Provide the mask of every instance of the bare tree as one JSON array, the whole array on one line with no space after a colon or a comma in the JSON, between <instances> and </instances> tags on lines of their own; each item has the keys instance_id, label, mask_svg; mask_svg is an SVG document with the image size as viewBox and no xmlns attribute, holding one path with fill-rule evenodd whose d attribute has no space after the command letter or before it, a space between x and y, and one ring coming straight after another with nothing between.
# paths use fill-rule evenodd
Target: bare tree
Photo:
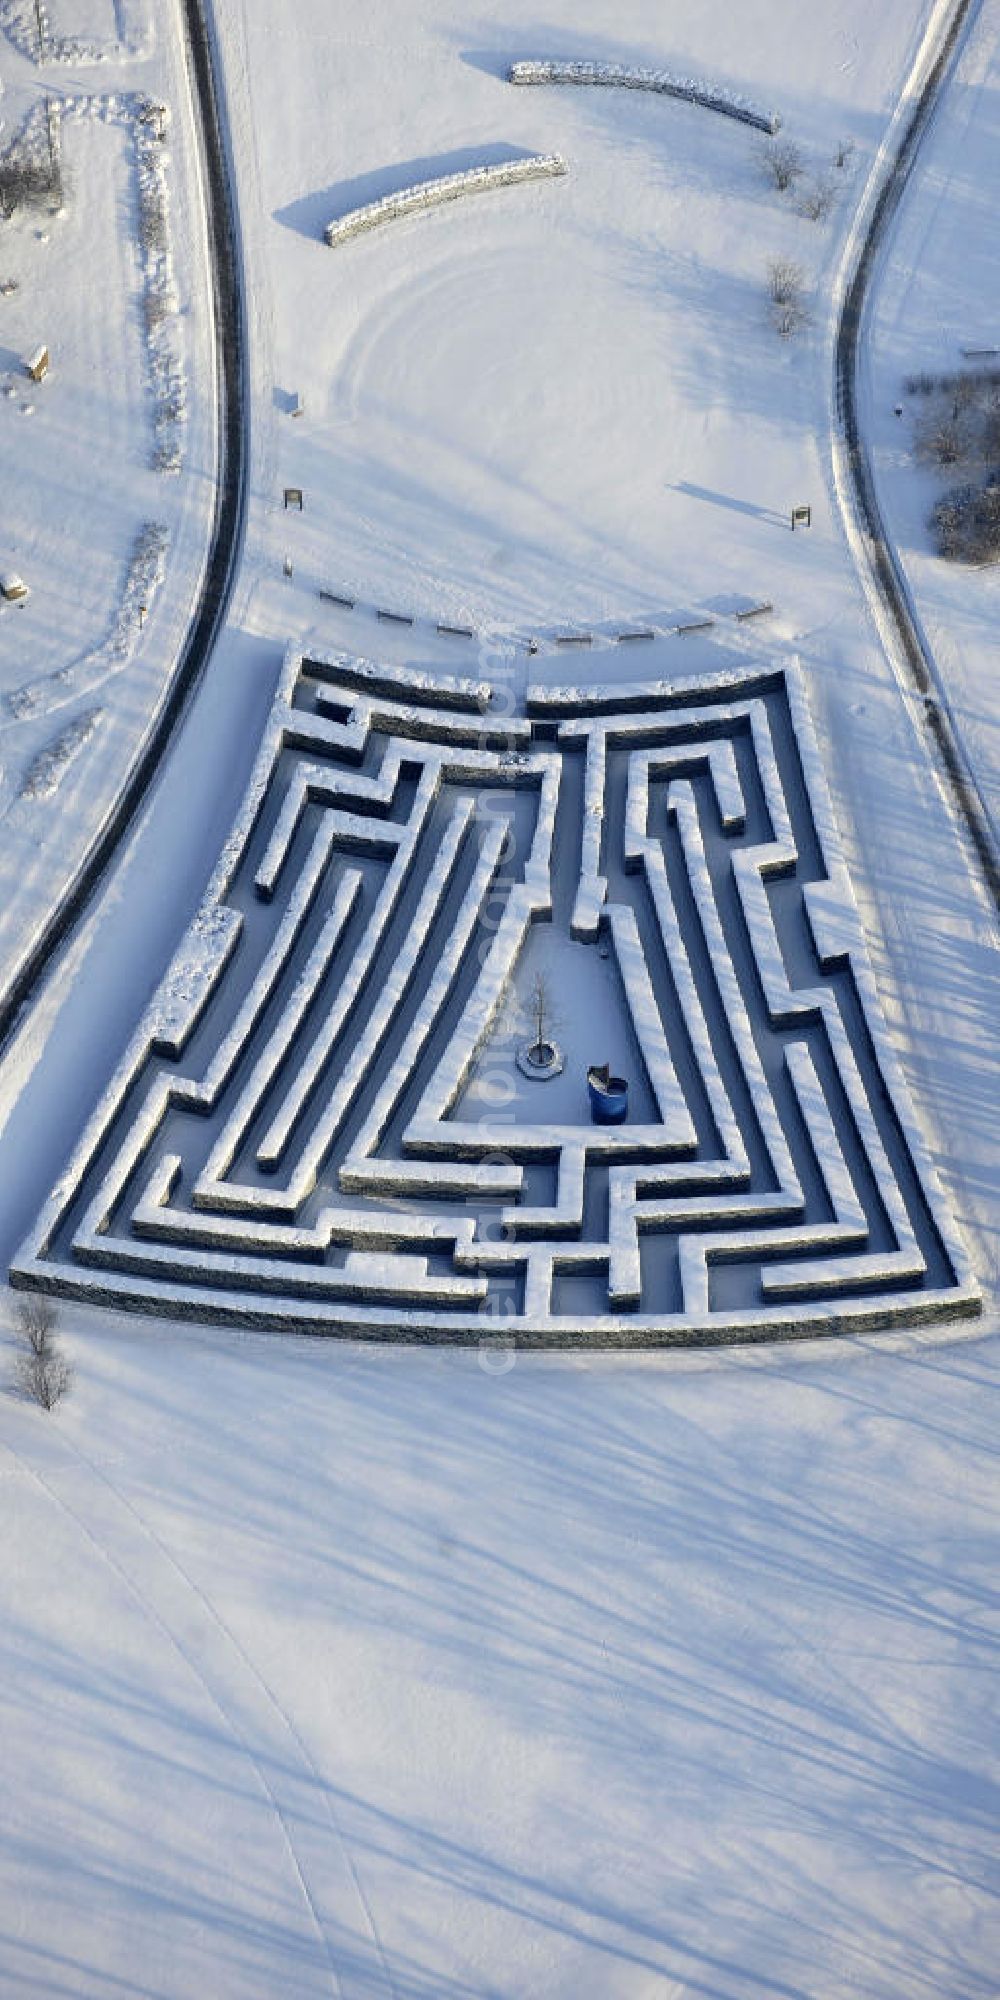
<instances>
[{"instance_id":1,"label":"bare tree","mask_svg":"<svg viewBox=\"0 0 1000 2000\"><path fill-rule=\"evenodd\" d=\"M992 407L987 410L984 419L981 440L984 458L993 463L1000 461L1000 408Z\"/></svg>"},{"instance_id":2,"label":"bare tree","mask_svg":"<svg viewBox=\"0 0 1000 2000\"><path fill-rule=\"evenodd\" d=\"M775 330L781 339L789 339L809 321L809 313L802 300L792 300L772 307L772 320Z\"/></svg>"},{"instance_id":3,"label":"bare tree","mask_svg":"<svg viewBox=\"0 0 1000 2000\"><path fill-rule=\"evenodd\" d=\"M834 157L834 165L839 170L843 170L853 156L855 149L855 143L853 139L847 138L838 141Z\"/></svg>"},{"instance_id":4,"label":"bare tree","mask_svg":"<svg viewBox=\"0 0 1000 2000\"><path fill-rule=\"evenodd\" d=\"M787 258L772 259L767 268L769 298L775 305L783 305L801 297L804 281L802 269L794 260Z\"/></svg>"},{"instance_id":5,"label":"bare tree","mask_svg":"<svg viewBox=\"0 0 1000 2000\"><path fill-rule=\"evenodd\" d=\"M820 221L827 218L833 203L834 191L832 182L825 176L817 176L803 184L797 195L797 206L800 214L813 221Z\"/></svg>"},{"instance_id":6,"label":"bare tree","mask_svg":"<svg viewBox=\"0 0 1000 2000\"><path fill-rule=\"evenodd\" d=\"M53 1302L45 1297L19 1298L15 1310L15 1328L19 1346L14 1373L15 1386L21 1394L50 1412L71 1387L73 1370L56 1343L57 1313Z\"/></svg>"},{"instance_id":7,"label":"bare tree","mask_svg":"<svg viewBox=\"0 0 1000 2000\"><path fill-rule=\"evenodd\" d=\"M67 1392L72 1383L72 1367L60 1352L49 1352L40 1356L25 1354L19 1358L16 1368L16 1383L22 1394L45 1410L50 1412Z\"/></svg>"},{"instance_id":8,"label":"bare tree","mask_svg":"<svg viewBox=\"0 0 1000 2000\"><path fill-rule=\"evenodd\" d=\"M53 1300L45 1295L18 1297L15 1307L15 1327L19 1339L30 1353L37 1355L43 1354L51 1345L55 1335L57 1324L57 1311Z\"/></svg>"},{"instance_id":9,"label":"bare tree","mask_svg":"<svg viewBox=\"0 0 1000 2000\"><path fill-rule=\"evenodd\" d=\"M765 178L779 191L786 192L803 173L802 153L796 143L789 139L770 138L761 146L759 155Z\"/></svg>"},{"instance_id":10,"label":"bare tree","mask_svg":"<svg viewBox=\"0 0 1000 2000\"><path fill-rule=\"evenodd\" d=\"M526 1009L533 1032L533 1039L530 1045L530 1053L541 1062L548 1059L554 1022L554 1009L551 982L548 975L543 969L534 974L529 989L526 1004Z\"/></svg>"},{"instance_id":11,"label":"bare tree","mask_svg":"<svg viewBox=\"0 0 1000 2000\"><path fill-rule=\"evenodd\" d=\"M915 440L915 449L919 459L947 467L962 463L969 455L972 441L969 427L959 418L946 412L932 414L918 425Z\"/></svg>"},{"instance_id":12,"label":"bare tree","mask_svg":"<svg viewBox=\"0 0 1000 2000\"><path fill-rule=\"evenodd\" d=\"M961 560L963 540L962 525L962 493L958 490L942 497L934 506L928 524L934 536L939 554L945 559L954 561Z\"/></svg>"},{"instance_id":13,"label":"bare tree","mask_svg":"<svg viewBox=\"0 0 1000 2000\"><path fill-rule=\"evenodd\" d=\"M67 195L65 178L58 158L11 150L0 159L0 217L8 221L19 208L37 209L49 207L58 210Z\"/></svg>"},{"instance_id":14,"label":"bare tree","mask_svg":"<svg viewBox=\"0 0 1000 2000\"><path fill-rule=\"evenodd\" d=\"M980 493L974 512L973 539L972 544L974 560L980 563L995 563L1000 561L1000 484L990 482Z\"/></svg>"},{"instance_id":15,"label":"bare tree","mask_svg":"<svg viewBox=\"0 0 1000 2000\"><path fill-rule=\"evenodd\" d=\"M953 419L957 419L966 412L976 408L980 399L982 385L973 373L964 373L954 377L950 383L951 413Z\"/></svg>"},{"instance_id":16,"label":"bare tree","mask_svg":"<svg viewBox=\"0 0 1000 2000\"><path fill-rule=\"evenodd\" d=\"M1000 484L990 484L983 489L970 484L954 489L939 500L932 511L929 524L935 537L938 551L945 559L980 566L1000 562Z\"/></svg>"}]
</instances>

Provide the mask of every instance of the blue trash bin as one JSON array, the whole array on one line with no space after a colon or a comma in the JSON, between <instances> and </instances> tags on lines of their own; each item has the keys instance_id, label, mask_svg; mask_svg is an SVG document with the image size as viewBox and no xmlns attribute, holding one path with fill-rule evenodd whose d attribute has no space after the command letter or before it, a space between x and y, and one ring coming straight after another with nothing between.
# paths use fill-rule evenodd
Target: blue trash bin
<instances>
[{"instance_id":1,"label":"blue trash bin","mask_svg":"<svg viewBox=\"0 0 1000 2000\"><path fill-rule=\"evenodd\" d=\"M592 1121L596 1124L617 1124L626 1120L628 1108L628 1084L626 1079L611 1074L608 1064L590 1066L587 1075Z\"/></svg>"}]
</instances>

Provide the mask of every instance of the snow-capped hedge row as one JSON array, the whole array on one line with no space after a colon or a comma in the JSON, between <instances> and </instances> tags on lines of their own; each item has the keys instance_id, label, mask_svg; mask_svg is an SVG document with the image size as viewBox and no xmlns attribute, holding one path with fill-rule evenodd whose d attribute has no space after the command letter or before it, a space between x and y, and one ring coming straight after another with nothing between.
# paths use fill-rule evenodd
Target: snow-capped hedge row
<instances>
[{"instance_id":1,"label":"snow-capped hedge row","mask_svg":"<svg viewBox=\"0 0 1000 2000\"><path fill-rule=\"evenodd\" d=\"M666 71L607 62L542 60L521 60L510 65L509 82L520 85L561 84L597 85L650 91L691 102L742 122L771 135L777 133L781 120L776 112L763 110L738 94L695 78L676 76Z\"/></svg>"},{"instance_id":2,"label":"snow-capped hedge row","mask_svg":"<svg viewBox=\"0 0 1000 2000\"><path fill-rule=\"evenodd\" d=\"M37 721L102 685L113 674L118 673L132 660L144 617L164 579L169 541L168 531L160 523L146 522L136 536L111 626L101 644L49 673L27 681L0 696L0 727L8 720L15 722Z\"/></svg>"},{"instance_id":3,"label":"snow-capped hedge row","mask_svg":"<svg viewBox=\"0 0 1000 2000\"><path fill-rule=\"evenodd\" d=\"M439 847L437 870L424 886L392 974L375 1003L299 1163L289 1190L225 1185L236 1153L323 980L361 879L352 870L343 876L335 903L281 1018L249 1074L194 1189L194 1204L238 1210L253 1216L292 1214L314 1182L322 1156L390 1030L408 982L430 940L438 906L459 861L459 852L474 823L471 801L459 802ZM437 711L438 735L455 739L453 749L429 753L406 824L376 817L359 818L357 838L369 846L381 837L393 857L383 887L371 911L363 939L334 1001L258 1147L258 1163L266 1170L277 1170L293 1124L316 1084L323 1065L352 1016L373 954L378 950L405 888L413 852L426 829L445 777L459 782L509 784L521 766L505 755L462 748L466 720ZM328 785L326 821L342 849L353 844L353 813L336 810L340 784L335 773L325 779L320 767L304 766L289 788L255 879L258 893L271 895L307 797L319 797ZM402 752L389 750L378 774L352 774L347 790L352 799L388 805L398 782ZM416 740L427 731L434 717L420 709L389 703L390 721L401 721L406 736ZM496 863L496 855L472 893L472 916L477 918ZM245 1018L234 1032L247 1039L259 1013L244 1009ZM302 725L302 711L289 710L296 732ZM335 725L324 724L331 745L339 733ZM494 733L500 724L485 721L484 732Z\"/></svg>"},{"instance_id":4,"label":"snow-capped hedge row","mask_svg":"<svg viewBox=\"0 0 1000 2000\"><path fill-rule=\"evenodd\" d=\"M400 216L442 204L464 196L542 178L564 175L568 170L565 160L556 154L525 157L497 164L480 166L408 187L350 212L329 224L324 233L326 242L332 247Z\"/></svg>"},{"instance_id":5,"label":"snow-capped hedge row","mask_svg":"<svg viewBox=\"0 0 1000 2000\"><path fill-rule=\"evenodd\" d=\"M390 1303L368 1305L347 1299L328 1305L236 1288L236 1269L229 1288L146 1278L111 1269L101 1272L40 1264L13 1266L9 1279L14 1288L85 1299L88 1305L251 1330L334 1334L344 1337L403 1345L489 1346L501 1334L520 1349L692 1349L728 1344L753 1345L883 1329L888 1317L884 1294L841 1301L830 1299L806 1312L799 1303L760 1304L739 1310L724 1308L713 1313L710 1331L683 1312L665 1315L628 1311L597 1316L583 1330L578 1312L559 1315L538 1311L517 1318L516 1334L508 1332L509 1323L488 1313L461 1314L421 1304L402 1311L397 1296ZM938 1291L905 1293L901 1305L908 1330L973 1310L963 1293L955 1299Z\"/></svg>"},{"instance_id":6,"label":"snow-capped hedge row","mask_svg":"<svg viewBox=\"0 0 1000 2000\"><path fill-rule=\"evenodd\" d=\"M68 771L100 725L104 711L100 707L87 711L75 720L35 756L21 780L18 790L18 797L36 802L46 801L53 797L61 785Z\"/></svg>"},{"instance_id":7,"label":"snow-capped hedge row","mask_svg":"<svg viewBox=\"0 0 1000 2000\"><path fill-rule=\"evenodd\" d=\"M488 708L493 691L490 683L465 677L439 676L417 668L386 664L338 650L320 652L312 648L302 662L303 671L311 680L332 682L342 692L344 688L440 708L458 708L476 712Z\"/></svg>"}]
</instances>

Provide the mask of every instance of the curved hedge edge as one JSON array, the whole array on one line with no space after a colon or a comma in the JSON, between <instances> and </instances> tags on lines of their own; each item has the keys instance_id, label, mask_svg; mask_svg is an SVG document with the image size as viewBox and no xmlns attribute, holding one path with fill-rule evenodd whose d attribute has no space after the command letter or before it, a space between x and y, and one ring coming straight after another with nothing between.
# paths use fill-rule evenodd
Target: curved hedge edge
<instances>
[{"instance_id":1,"label":"curved hedge edge","mask_svg":"<svg viewBox=\"0 0 1000 2000\"><path fill-rule=\"evenodd\" d=\"M546 83L592 85L646 90L694 103L752 126L773 137L782 123L778 112L762 110L738 94L697 79L675 76L669 72L628 65L584 61L523 60L512 63L507 80L517 85L537 85Z\"/></svg>"}]
</instances>

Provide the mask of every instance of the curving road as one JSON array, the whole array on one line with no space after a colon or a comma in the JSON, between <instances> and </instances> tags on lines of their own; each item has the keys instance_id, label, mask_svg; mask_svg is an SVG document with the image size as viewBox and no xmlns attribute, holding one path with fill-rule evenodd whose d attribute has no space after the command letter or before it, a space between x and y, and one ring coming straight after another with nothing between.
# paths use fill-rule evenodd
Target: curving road
<instances>
[{"instance_id":1,"label":"curving road","mask_svg":"<svg viewBox=\"0 0 1000 2000\"><path fill-rule=\"evenodd\" d=\"M215 502L208 554L199 599L169 686L121 789L69 887L58 902L7 991L0 998L0 1056L25 1008L32 1002L52 964L105 879L163 763L193 691L201 677L225 621L242 554L245 528L249 425L244 303L236 201L229 164L218 67L204 0L181 0L195 102L201 131L218 375L218 460Z\"/></svg>"},{"instance_id":2,"label":"curving road","mask_svg":"<svg viewBox=\"0 0 1000 2000\"><path fill-rule=\"evenodd\" d=\"M970 837L982 875L995 909L1000 912L1000 844L996 826L969 757L936 661L917 617L898 553L889 536L877 495L871 458L863 438L859 419L858 372L874 272L960 41L980 0L957 0L944 26L931 68L886 165L872 213L847 285L836 334L835 359L836 400L853 500L875 586L898 640L898 652L911 690L921 698L930 748L952 803Z\"/></svg>"}]
</instances>

